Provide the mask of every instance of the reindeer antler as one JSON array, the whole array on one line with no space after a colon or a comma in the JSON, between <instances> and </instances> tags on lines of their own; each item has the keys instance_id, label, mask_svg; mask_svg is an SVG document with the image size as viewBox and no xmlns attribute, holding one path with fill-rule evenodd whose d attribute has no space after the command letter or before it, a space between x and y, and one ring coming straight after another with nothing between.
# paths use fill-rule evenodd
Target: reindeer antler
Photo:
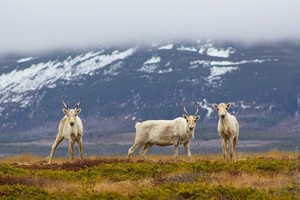
<instances>
[{"instance_id":1,"label":"reindeer antler","mask_svg":"<svg viewBox=\"0 0 300 200\"><path fill-rule=\"evenodd\" d=\"M79 102L76 104L76 109L79 109L80 104L82 99L81 95L80 98Z\"/></svg>"},{"instance_id":2,"label":"reindeer antler","mask_svg":"<svg viewBox=\"0 0 300 200\"><path fill-rule=\"evenodd\" d=\"M188 115L190 115L187 111L185 107L185 105L183 108L185 113ZM199 106L198 104L197 109L195 113L194 116L199 112Z\"/></svg>"},{"instance_id":3,"label":"reindeer antler","mask_svg":"<svg viewBox=\"0 0 300 200\"><path fill-rule=\"evenodd\" d=\"M69 109L68 106L64 101L64 96L62 96L61 99L62 102L65 108L65 109Z\"/></svg>"},{"instance_id":4,"label":"reindeer antler","mask_svg":"<svg viewBox=\"0 0 300 200\"><path fill-rule=\"evenodd\" d=\"M199 111L199 107L200 107L198 103L197 109L194 115L195 116Z\"/></svg>"},{"instance_id":5,"label":"reindeer antler","mask_svg":"<svg viewBox=\"0 0 300 200\"><path fill-rule=\"evenodd\" d=\"M186 109L185 106L183 108L185 113L188 115L189 115L189 114Z\"/></svg>"}]
</instances>

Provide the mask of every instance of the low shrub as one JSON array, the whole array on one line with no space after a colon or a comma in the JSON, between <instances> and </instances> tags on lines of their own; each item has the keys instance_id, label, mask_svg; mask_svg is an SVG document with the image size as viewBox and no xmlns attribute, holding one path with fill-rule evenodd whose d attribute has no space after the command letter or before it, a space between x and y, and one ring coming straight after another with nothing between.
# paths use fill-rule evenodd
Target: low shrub
<instances>
[{"instance_id":1,"label":"low shrub","mask_svg":"<svg viewBox=\"0 0 300 200\"><path fill-rule=\"evenodd\" d=\"M246 159L235 162L225 161L218 159L196 159L188 160L184 159L175 161L171 159L167 160L137 160L121 158L104 158L88 159L71 163L68 162L60 164L49 165L33 163L28 165L10 164L0 163L0 199L296 199L300 199L299 181L299 161L294 159L283 159L273 156L272 158L264 157L252 157L250 156ZM276 181L275 186L271 184ZM65 188L59 188L65 186Z\"/></svg>"}]
</instances>

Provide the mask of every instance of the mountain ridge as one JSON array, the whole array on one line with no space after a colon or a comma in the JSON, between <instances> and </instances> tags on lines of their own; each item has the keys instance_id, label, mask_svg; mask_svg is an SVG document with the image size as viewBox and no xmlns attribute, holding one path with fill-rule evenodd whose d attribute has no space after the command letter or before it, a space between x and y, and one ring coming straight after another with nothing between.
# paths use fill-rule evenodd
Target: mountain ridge
<instances>
[{"instance_id":1,"label":"mountain ridge","mask_svg":"<svg viewBox=\"0 0 300 200\"><path fill-rule=\"evenodd\" d=\"M201 107L201 115L200 126L208 127L215 126L217 116L209 105L214 102L231 101L234 105L231 112L237 115L243 127L296 133L300 134L295 127L290 131L286 128L290 122L297 128L300 108L299 59L299 46L297 42L276 43L248 46L230 43L219 43L208 41L186 42L182 41L118 47L108 46L85 50L59 52L50 54L32 55L0 59L1 68L0 73L0 118L3 123L0 129L0 138L5 141L52 138L57 129L58 122L63 115L60 99L63 94L72 108L78 100L79 96L83 96L81 117L84 122L86 132L94 136L110 133L133 131L135 122L150 119L171 119L183 114L182 106L186 106L191 113L199 103Z\"/></svg>"}]
</instances>

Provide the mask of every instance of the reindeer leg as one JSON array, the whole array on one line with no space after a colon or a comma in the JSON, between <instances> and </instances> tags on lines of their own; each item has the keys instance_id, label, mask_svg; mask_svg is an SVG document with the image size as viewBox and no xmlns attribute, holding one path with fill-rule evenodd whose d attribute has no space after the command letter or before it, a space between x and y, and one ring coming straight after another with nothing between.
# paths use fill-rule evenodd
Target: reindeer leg
<instances>
[{"instance_id":1,"label":"reindeer leg","mask_svg":"<svg viewBox=\"0 0 300 200\"><path fill-rule=\"evenodd\" d=\"M237 143L238 138L236 136L233 141L233 146L234 144L233 148L234 146L234 151L235 151Z\"/></svg>"},{"instance_id":2,"label":"reindeer leg","mask_svg":"<svg viewBox=\"0 0 300 200\"><path fill-rule=\"evenodd\" d=\"M130 158L131 154L132 154L139 148L144 144L137 144L135 143L130 149L129 147L127 158Z\"/></svg>"},{"instance_id":3,"label":"reindeer leg","mask_svg":"<svg viewBox=\"0 0 300 200\"><path fill-rule=\"evenodd\" d=\"M230 140L230 155L231 161L234 161L235 157L234 159L234 138L231 137Z\"/></svg>"},{"instance_id":4,"label":"reindeer leg","mask_svg":"<svg viewBox=\"0 0 300 200\"><path fill-rule=\"evenodd\" d=\"M223 155L223 159L226 160L227 156L227 144L225 140L225 138L221 138L222 149Z\"/></svg>"},{"instance_id":5,"label":"reindeer leg","mask_svg":"<svg viewBox=\"0 0 300 200\"><path fill-rule=\"evenodd\" d=\"M237 143L238 138L236 137L234 137L233 142L233 150L235 157L235 161L236 159L236 153L235 152L237 151L235 151Z\"/></svg>"},{"instance_id":6,"label":"reindeer leg","mask_svg":"<svg viewBox=\"0 0 300 200\"><path fill-rule=\"evenodd\" d=\"M174 158L177 158L178 156L178 152L179 142L175 142L174 145Z\"/></svg>"},{"instance_id":7,"label":"reindeer leg","mask_svg":"<svg viewBox=\"0 0 300 200\"><path fill-rule=\"evenodd\" d=\"M152 146L154 144L148 143L146 143L140 153L143 157L145 156Z\"/></svg>"},{"instance_id":8,"label":"reindeer leg","mask_svg":"<svg viewBox=\"0 0 300 200\"><path fill-rule=\"evenodd\" d=\"M78 143L80 154L81 159L84 159L83 148L82 137L78 142Z\"/></svg>"},{"instance_id":9,"label":"reindeer leg","mask_svg":"<svg viewBox=\"0 0 300 200\"><path fill-rule=\"evenodd\" d=\"M57 147L64 138L65 137L58 137L58 135L55 141L52 146L51 151L49 158L49 160L48 164L51 164L52 163L52 159Z\"/></svg>"},{"instance_id":10,"label":"reindeer leg","mask_svg":"<svg viewBox=\"0 0 300 200\"><path fill-rule=\"evenodd\" d=\"M69 155L71 159L71 161L74 161L74 143L75 143L71 138L69 141Z\"/></svg>"},{"instance_id":11,"label":"reindeer leg","mask_svg":"<svg viewBox=\"0 0 300 200\"><path fill-rule=\"evenodd\" d=\"M191 157L190 144L190 142L186 142L185 144L184 142L184 148L185 146L186 153L188 157Z\"/></svg>"}]
</instances>

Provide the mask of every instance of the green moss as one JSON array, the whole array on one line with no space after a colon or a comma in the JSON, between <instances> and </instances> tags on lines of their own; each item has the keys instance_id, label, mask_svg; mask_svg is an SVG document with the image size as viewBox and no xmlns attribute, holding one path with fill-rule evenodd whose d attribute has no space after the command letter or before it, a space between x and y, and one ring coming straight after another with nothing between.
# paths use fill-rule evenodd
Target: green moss
<instances>
[{"instance_id":1,"label":"green moss","mask_svg":"<svg viewBox=\"0 0 300 200\"><path fill-rule=\"evenodd\" d=\"M294 188L284 189L275 192L271 190L263 190L248 188L235 188L231 186L213 186L209 184L199 183L194 183L190 184L184 183L167 183L158 188L152 189L141 189L138 194L138 197L144 199L244 199L260 199L264 200L273 199L300 199L299 192L299 188Z\"/></svg>"},{"instance_id":2,"label":"green moss","mask_svg":"<svg viewBox=\"0 0 300 200\"><path fill-rule=\"evenodd\" d=\"M21 185L12 185L14 186L8 185L0 185L0 195L1 199L5 199L9 200L9 199L13 200L18 199L50 199L48 200L56 198L52 195L41 189L37 187L32 187Z\"/></svg>"},{"instance_id":3,"label":"green moss","mask_svg":"<svg viewBox=\"0 0 300 200\"><path fill-rule=\"evenodd\" d=\"M129 198L125 197L113 192L105 192L101 193L86 193L82 194L81 198L80 199L90 200L99 199L108 199L112 200L116 199L120 200L124 199L128 199Z\"/></svg>"},{"instance_id":4,"label":"green moss","mask_svg":"<svg viewBox=\"0 0 300 200\"><path fill-rule=\"evenodd\" d=\"M114 181L131 180L138 180L144 178L150 177L154 177L160 174L164 174L169 173L177 169L177 165L175 164L168 164L150 163L144 162L146 163L112 163L99 166L88 169L78 171L78 178L89 176L92 180L93 179L97 180L106 179Z\"/></svg>"},{"instance_id":5,"label":"green moss","mask_svg":"<svg viewBox=\"0 0 300 200\"><path fill-rule=\"evenodd\" d=\"M28 175L29 173L29 171L21 168L18 168L12 165L4 164L0 164L0 176L7 175L12 175L17 176Z\"/></svg>"},{"instance_id":6,"label":"green moss","mask_svg":"<svg viewBox=\"0 0 300 200\"><path fill-rule=\"evenodd\" d=\"M23 167L23 168L12 165L0 164L0 199L296 199L300 199L300 191L297 182L284 185L276 190L270 189L236 188L230 185L218 184L212 183L211 175L215 173L225 172L233 176L240 173L260 176L276 174L294 174L297 176L299 161L288 159L254 158L255 157L235 162L229 162L221 160L202 160L186 162L186 161L130 161L122 160L103 160L100 162L86 163L89 161L78 163L53 166L36 166L29 168ZM127 195L123 195L116 192L98 192L94 190L94 186L102 181L115 183L125 181L132 183L136 183L137 191ZM69 192L64 192L50 193L46 190L48 182L53 181L59 183L61 181L72 183L77 183L81 188L76 194ZM141 180L151 180L151 187L144 186L143 184L139 185Z\"/></svg>"}]
</instances>

